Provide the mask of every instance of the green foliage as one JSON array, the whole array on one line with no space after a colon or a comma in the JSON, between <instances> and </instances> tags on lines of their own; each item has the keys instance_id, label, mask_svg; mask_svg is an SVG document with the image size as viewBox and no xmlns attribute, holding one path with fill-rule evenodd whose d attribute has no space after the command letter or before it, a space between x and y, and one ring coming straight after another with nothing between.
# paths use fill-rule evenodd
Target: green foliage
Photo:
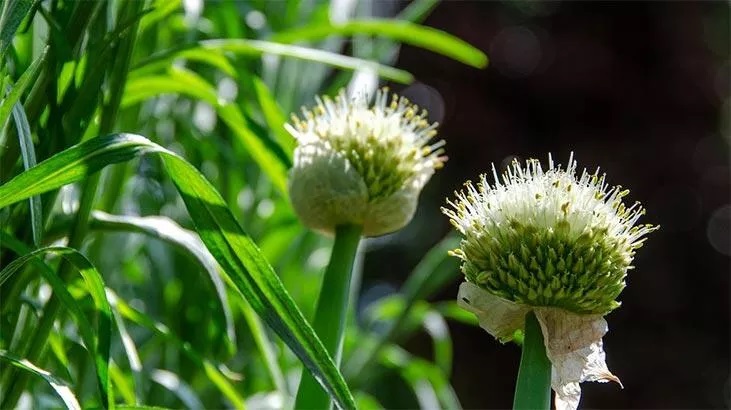
<instances>
[{"instance_id":1,"label":"green foliage","mask_svg":"<svg viewBox=\"0 0 731 410\"><path fill-rule=\"evenodd\" d=\"M306 320L313 313L331 240L307 230L297 221L285 193L295 142L282 126L290 113L319 93L331 93L355 80L354 71L401 83L412 82L412 74L392 66L400 42L422 47L476 67L484 67L488 59L482 53L450 35L417 24L435 7L435 1L415 1L393 20L375 19L358 6L343 23L333 23L331 3L262 0L205 2L199 12L174 0L98 0L94 2L7 0L0 7L0 295L0 395L3 407L15 407L24 392L32 407L53 406L72 408L292 407L300 371L312 372L339 407L381 408L391 402L373 387L396 376L412 388L409 406L460 406L448 382L452 345L443 318L467 319L449 305L428 303L425 299L456 277L457 269L443 250L454 246L452 238L427 255L400 293L375 303L365 311L374 312L363 325L348 315L343 377ZM434 359L415 358L397 344L422 328L434 341Z\"/></svg>"}]
</instances>

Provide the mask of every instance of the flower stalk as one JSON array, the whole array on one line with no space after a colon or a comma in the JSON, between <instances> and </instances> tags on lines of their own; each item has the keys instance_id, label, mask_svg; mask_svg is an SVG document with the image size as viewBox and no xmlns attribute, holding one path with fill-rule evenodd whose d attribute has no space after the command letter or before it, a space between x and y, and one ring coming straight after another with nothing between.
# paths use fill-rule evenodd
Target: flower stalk
<instances>
[{"instance_id":1,"label":"flower stalk","mask_svg":"<svg viewBox=\"0 0 731 410\"><path fill-rule=\"evenodd\" d=\"M542 331L535 314L531 311L526 315L526 319L522 352L514 399L513 410L520 410L541 409L546 410L550 409L551 377L551 363L547 356Z\"/></svg>"},{"instance_id":2,"label":"flower stalk","mask_svg":"<svg viewBox=\"0 0 731 410\"><path fill-rule=\"evenodd\" d=\"M330 261L325 272L313 322L313 328L334 360L338 367L341 360L346 314L348 306L353 266L363 229L360 225L338 225L335 230L335 239ZM295 404L295 409L330 409L331 401L326 392L322 389L309 372L304 371L302 376Z\"/></svg>"}]
</instances>

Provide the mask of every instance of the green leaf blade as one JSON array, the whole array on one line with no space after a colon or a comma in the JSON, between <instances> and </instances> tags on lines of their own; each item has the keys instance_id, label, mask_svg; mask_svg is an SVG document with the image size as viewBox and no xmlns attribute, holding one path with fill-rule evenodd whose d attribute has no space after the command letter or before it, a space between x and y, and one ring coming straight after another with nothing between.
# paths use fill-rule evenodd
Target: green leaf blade
<instances>
[{"instance_id":1,"label":"green leaf blade","mask_svg":"<svg viewBox=\"0 0 731 410\"><path fill-rule=\"evenodd\" d=\"M131 134L114 134L106 137L93 138L59 153L17 176L0 187L0 208L78 180L113 163L123 162L140 155L152 152L160 154L168 172L184 201L199 234L208 249L216 258L241 295L245 298L270 327L279 335L332 397L339 408L355 409L355 401L341 374L314 331L295 304L271 266L251 239L240 226L218 192L195 168L180 157L140 136Z\"/></svg>"},{"instance_id":2,"label":"green leaf blade","mask_svg":"<svg viewBox=\"0 0 731 410\"><path fill-rule=\"evenodd\" d=\"M24 359L20 358L5 350L0 350L0 359L1 359L10 363L14 366L40 377L46 381L63 401L67 409L72 410L80 410L81 406L68 384L55 377L49 372Z\"/></svg>"},{"instance_id":3,"label":"green leaf blade","mask_svg":"<svg viewBox=\"0 0 731 410\"><path fill-rule=\"evenodd\" d=\"M311 41L320 40L335 35L373 35L386 37L435 52L476 68L485 68L488 63L488 58L483 52L464 41L440 30L403 21L382 19L369 19L367 20L353 20L340 24L306 26L279 33L273 36L273 40L282 43L291 43L301 41Z\"/></svg>"}]
</instances>

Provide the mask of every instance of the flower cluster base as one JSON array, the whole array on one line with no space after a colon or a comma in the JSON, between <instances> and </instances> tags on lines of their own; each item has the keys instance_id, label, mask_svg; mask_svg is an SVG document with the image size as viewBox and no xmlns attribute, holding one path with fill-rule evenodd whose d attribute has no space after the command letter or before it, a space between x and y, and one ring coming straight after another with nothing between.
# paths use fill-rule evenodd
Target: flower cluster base
<instances>
[{"instance_id":1,"label":"flower cluster base","mask_svg":"<svg viewBox=\"0 0 731 410\"><path fill-rule=\"evenodd\" d=\"M516 331L524 329L526 314L532 310L540 323L545 343L547 355L552 364L552 388L555 393L554 405L557 410L569 410L578 408L581 395L580 383L586 381L608 382L613 381L621 385L620 380L610 372L606 364L602 343L602 337L608 330L607 323L601 315L579 315L556 307L534 307L518 304L501 298L469 282L463 282L460 287L458 298L460 306L476 315L482 328L502 342L511 340Z\"/></svg>"}]
</instances>

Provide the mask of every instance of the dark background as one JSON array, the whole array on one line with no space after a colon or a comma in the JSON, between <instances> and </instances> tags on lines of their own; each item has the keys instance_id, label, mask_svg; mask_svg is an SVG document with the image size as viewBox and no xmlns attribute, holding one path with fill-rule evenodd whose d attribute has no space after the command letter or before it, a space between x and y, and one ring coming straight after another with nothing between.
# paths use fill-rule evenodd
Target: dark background
<instances>
[{"instance_id":1,"label":"dark background","mask_svg":"<svg viewBox=\"0 0 731 410\"><path fill-rule=\"evenodd\" d=\"M365 268L364 291L385 285L395 289L427 249L451 230L447 220L437 209L466 180L488 171L491 163L502 167L514 157L546 159L548 151L564 164L573 150L580 167L604 169L611 184L620 184L632 190L627 201L640 200L648 211L642 222L662 225L638 252L618 309L607 316L610 330L604 339L609 368L624 381L624 391L612 384L584 383L581 408L729 408L729 254L729 201L729 7L727 2L565 2L447 1L439 5L424 23L458 36L486 52L492 61L486 70L473 69L424 50L403 46L397 65L414 73L418 83L400 91L430 110L432 119L441 121L440 135L447 140L448 162L425 189L416 219L386 247L370 246ZM511 406L520 352L516 345L501 345L483 330L450 322L455 354L452 382L465 408L506 408ZM432 348L425 334L407 341L408 349L428 357ZM457 281L434 299L454 299L458 286Z\"/></svg>"}]
</instances>

